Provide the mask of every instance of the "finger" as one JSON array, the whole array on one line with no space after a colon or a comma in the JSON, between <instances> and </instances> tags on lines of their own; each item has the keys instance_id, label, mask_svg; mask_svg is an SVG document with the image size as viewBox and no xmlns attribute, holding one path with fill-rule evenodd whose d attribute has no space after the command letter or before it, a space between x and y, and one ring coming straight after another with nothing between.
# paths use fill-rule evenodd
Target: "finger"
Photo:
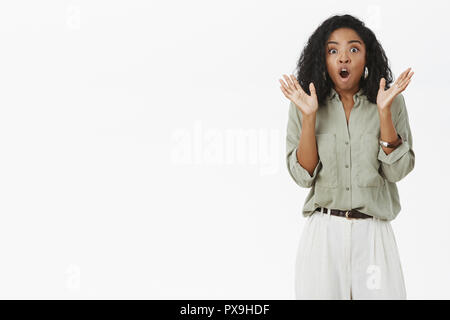
<instances>
[{"instance_id":1,"label":"finger","mask_svg":"<svg viewBox=\"0 0 450 320\"><path fill-rule=\"evenodd\" d=\"M280 81L282 84L282 90L289 99L292 96L293 92L294 91L290 89L281 79Z\"/></svg>"},{"instance_id":2,"label":"finger","mask_svg":"<svg viewBox=\"0 0 450 320\"><path fill-rule=\"evenodd\" d=\"M286 79L285 80L290 88L293 90L295 90L295 87L291 80L288 76L284 75L282 76Z\"/></svg>"},{"instance_id":3,"label":"finger","mask_svg":"<svg viewBox=\"0 0 450 320\"><path fill-rule=\"evenodd\" d=\"M398 79L401 82L406 78L408 74L411 69L411 67L407 69L403 72L401 74Z\"/></svg>"},{"instance_id":4,"label":"finger","mask_svg":"<svg viewBox=\"0 0 450 320\"><path fill-rule=\"evenodd\" d=\"M410 78L405 85L405 88L408 86L411 80Z\"/></svg>"},{"instance_id":5,"label":"finger","mask_svg":"<svg viewBox=\"0 0 450 320\"><path fill-rule=\"evenodd\" d=\"M294 75L292 74L289 75L289 81L290 79L292 83L292 87L293 86L295 90L297 90L297 86Z\"/></svg>"},{"instance_id":6,"label":"finger","mask_svg":"<svg viewBox=\"0 0 450 320\"><path fill-rule=\"evenodd\" d=\"M283 94L286 98L290 99L290 97L287 92L282 85L281 87L280 85L281 90Z\"/></svg>"},{"instance_id":7,"label":"finger","mask_svg":"<svg viewBox=\"0 0 450 320\"><path fill-rule=\"evenodd\" d=\"M408 81L409 81L414 73L415 72L412 72L402 80L399 85L402 86Z\"/></svg>"},{"instance_id":8,"label":"finger","mask_svg":"<svg viewBox=\"0 0 450 320\"><path fill-rule=\"evenodd\" d=\"M288 99L291 100L292 95L290 94L289 93L285 88L281 87L280 87L284 96Z\"/></svg>"},{"instance_id":9,"label":"finger","mask_svg":"<svg viewBox=\"0 0 450 320\"><path fill-rule=\"evenodd\" d=\"M284 89L285 90L290 94L291 94L291 90L289 89L288 85L286 85L284 81L280 79L281 80L279 80L281 84Z\"/></svg>"},{"instance_id":10,"label":"finger","mask_svg":"<svg viewBox=\"0 0 450 320\"><path fill-rule=\"evenodd\" d=\"M313 82L311 82L309 86L310 91L311 95L315 96L316 94L316 90Z\"/></svg>"},{"instance_id":11,"label":"finger","mask_svg":"<svg viewBox=\"0 0 450 320\"><path fill-rule=\"evenodd\" d=\"M296 79L293 75L290 75L291 78L287 78L289 79L291 83L289 86L290 94L294 94L294 92L295 92L299 93L301 97L305 95L307 95L306 94L301 87Z\"/></svg>"},{"instance_id":12,"label":"finger","mask_svg":"<svg viewBox=\"0 0 450 320\"><path fill-rule=\"evenodd\" d=\"M300 85L297 79L295 79L294 83L295 83L297 90L299 93L301 97L303 97L307 95L306 93Z\"/></svg>"},{"instance_id":13,"label":"finger","mask_svg":"<svg viewBox=\"0 0 450 320\"><path fill-rule=\"evenodd\" d=\"M398 87L400 86L402 81L405 74L408 69L407 69L398 76L394 83L395 86Z\"/></svg>"},{"instance_id":14,"label":"finger","mask_svg":"<svg viewBox=\"0 0 450 320\"><path fill-rule=\"evenodd\" d=\"M405 89L406 89L406 88L409 84L411 80L412 79L409 79L407 80L403 83L401 87L402 91Z\"/></svg>"},{"instance_id":15,"label":"finger","mask_svg":"<svg viewBox=\"0 0 450 320\"><path fill-rule=\"evenodd\" d=\"M398 85L399 87L403 87L407 81L409 81L414 73L415 72L410 72L409 74L404 76L400 81L399 79ZM409 70L412 68L407 69Z\"/></svg>"},{"instance_id":16,"label":"finger","mask_svg":"<svg viewBox=\"0 0 450 320\"><path fill-rule=\"evenodd\" d=\"M385 90L385 78L382 77L380 80L380 81L379 85L380 89Z\"/></svg>"},{"instance_id":17,"label":"finger","mask_svg":"<svg viewBox=\"0 0 450 320\"><path fill-rule=\"evenodd\" d=\"M408 86L411 81L411 78L410 78L406 80L402 82L402 83L399 87L400 91L401 91L405 90L407 86Z\"/></svg>"},{"instance_id":18,"label":"finger","mask_svg":"<svg viewBox=\"0 0 450 320\"><path fill-rule=\"evenodd\" d=\"M290 77L292 81L293 85L296 90L299 90L300 85L299 85L297 80L294 75L291 74Z\"/></svg>"},{"instance_id":19,"label":"finger","mask_svg":"<svg viewBox=\"0 0 450 320\"><path fill-rule=\"evenodd\" d=\"M411 69L411 67L407 69L403 72L402 73L399 78L405 78Z\"/></svg>"}]
</instances>

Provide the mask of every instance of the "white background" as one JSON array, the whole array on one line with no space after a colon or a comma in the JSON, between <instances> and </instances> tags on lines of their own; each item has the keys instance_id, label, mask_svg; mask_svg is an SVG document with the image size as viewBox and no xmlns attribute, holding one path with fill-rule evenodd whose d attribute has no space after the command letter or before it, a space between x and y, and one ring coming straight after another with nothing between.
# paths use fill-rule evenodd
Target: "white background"
<instances>
[{"instance_id":1,"label":"white background","mask_svg":"<svg viewBox=\"0 0 450 320\"><path fill-rule=\"evenodd\" d=\"M285 162L285 137L289 102L280 91L278 79L292 72L306 40L322 21L334 14L351 13L365 22L376 34L388 56L395 77L410 66L416 74L404 93L414 140L416 167L398 186L403 210L392 223L401 257L409 299L450 299L450 234L448 121L450 114L448 95L449 81L448 2L354 1L75 1L1 1L0 10L0 298L45 298L232 299L294 299L294 261L303 222L301 211L308 189L299 188L288 174Z\"/></svg>"}]
</instances>

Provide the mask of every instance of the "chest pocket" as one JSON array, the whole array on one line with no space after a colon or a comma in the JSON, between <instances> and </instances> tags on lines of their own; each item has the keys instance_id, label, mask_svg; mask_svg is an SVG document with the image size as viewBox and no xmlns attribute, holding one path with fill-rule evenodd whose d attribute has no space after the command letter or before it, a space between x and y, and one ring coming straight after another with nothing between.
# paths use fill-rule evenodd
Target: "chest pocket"
<instances>
[{"instance_id":1,"label":"chest pocket","mask_svg":"<svg viewBox=\"0 0 450 320\"><path fill-rule=\"evenodd\" d=\"M336 141L336 134L322 133L324 134L316 134L316 138L319 157L322 163L322 167L317 176L315 183L318 186L332 188L337 188L337 164Z\"/></svg>"},{"instance_id":2,"label":"chest pocket","mask_svg":"<svg viewBox=\"0 0 450 320\"><path fill-rule=\"evenodd\" d=\"M380 174L380 163L378 159L378 153L380 148L378 135L374 133L365 133L359 143L359 152L357 165L357 169L356 182L359 187L377 187L381 186L385 184L385 180Z\"/></svg>"}]
</instances>

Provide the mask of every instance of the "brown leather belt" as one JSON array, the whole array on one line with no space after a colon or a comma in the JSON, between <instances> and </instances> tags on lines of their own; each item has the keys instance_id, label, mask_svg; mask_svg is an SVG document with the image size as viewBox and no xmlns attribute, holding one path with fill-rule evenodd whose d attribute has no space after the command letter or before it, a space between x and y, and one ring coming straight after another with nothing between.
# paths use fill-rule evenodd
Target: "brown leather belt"
<instances>
[{"instance_id":1,"label":"brown leather belt","mask_svg":"<svg viewBox=\"0 0 450 320\"><path fill-rule=\"evenodd\" d=\"M350 219L354 218L357 219L361 219L372 218L372 216L363 213L353 209L349 210L345 210L331 209L331 215L334 215L342 217L347 217L345 218ZM323 213L328 213L328 209L327 208L323 208ZM316 211L321 211L320 207L315 210Z\"/></svg>"}]
</instances>

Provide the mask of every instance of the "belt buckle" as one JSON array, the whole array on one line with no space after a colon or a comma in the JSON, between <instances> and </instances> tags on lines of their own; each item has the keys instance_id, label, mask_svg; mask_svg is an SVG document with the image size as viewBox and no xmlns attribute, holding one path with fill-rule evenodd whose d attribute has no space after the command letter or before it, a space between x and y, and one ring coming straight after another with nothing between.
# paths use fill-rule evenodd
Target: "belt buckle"
<instances>
[{"instance_id":1,"label":"belt buckle","mask_svg":"<svg viewBox=\"0 0 450 320\"><path fill-rule=\"evenodd\" d=\"M352 218L348 216L348 215L351 210L347 210L345 214L345 217L350 220L351 218L352 220Z\"/></svg>"}]
</instances>

